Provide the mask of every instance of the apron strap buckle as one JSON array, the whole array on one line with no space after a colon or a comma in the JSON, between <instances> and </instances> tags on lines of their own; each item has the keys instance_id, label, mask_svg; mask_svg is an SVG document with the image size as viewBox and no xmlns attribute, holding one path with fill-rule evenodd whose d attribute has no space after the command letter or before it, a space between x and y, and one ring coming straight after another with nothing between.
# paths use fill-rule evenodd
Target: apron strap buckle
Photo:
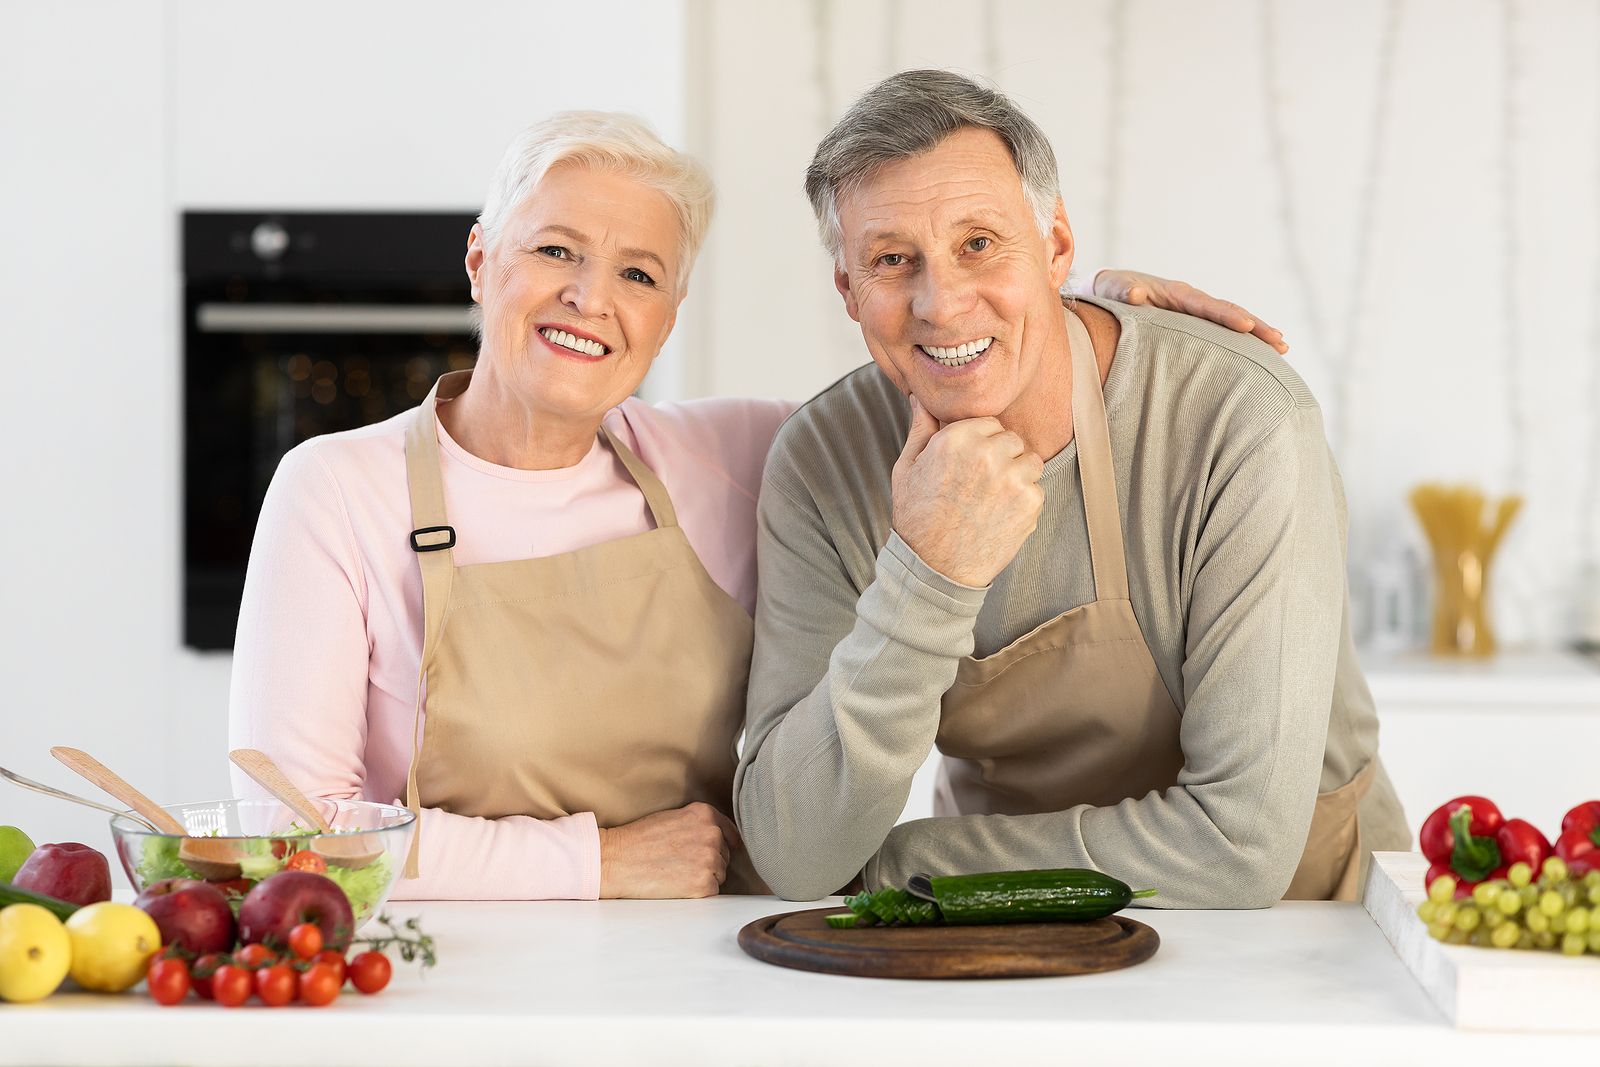
<instances>
[{"instance_id":1,"label":"apron strap buckle","mask_svg":"<svg viewBox=\"0 0 1600 1067\"><path fill-rule=\"evenodd\" d=\"M410 544L414 551L418 553L446 550L454 547L458 541L454 527L447 525L440 525L421 528L413 531L410 536ZM423 536L445 534L446 538L442 540L435 540L425 544L420 540Z\"/></svg>"}]
</instances>

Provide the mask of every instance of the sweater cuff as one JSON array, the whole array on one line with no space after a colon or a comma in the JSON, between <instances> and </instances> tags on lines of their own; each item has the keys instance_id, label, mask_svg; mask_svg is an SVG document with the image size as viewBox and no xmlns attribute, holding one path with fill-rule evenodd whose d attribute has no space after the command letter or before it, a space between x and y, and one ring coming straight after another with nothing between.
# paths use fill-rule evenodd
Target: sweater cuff
<instances>
[{"instance_id":1,"label":"sweater cuff","mask_svg":"<svg viewBox=\"0 0 1600 1067\"><path fill-rule=\"evenodd\" d=\"M594 900L599 899L601 882L601 854L597 820L592 812L581 812L570 816L565 821L578 850L575 864L579 878L575 899Z\"/></svg>"},{"instance_id":2,"label":"sweater cuff","mask_svg":"<svg viewBox=\"0 0 1600 1067\"><path fill-rule=\"evenodd\" d=\"M892 532L878 558L879 576L952 613L966 618L977 618L990 587L972 587L952 580L930 566L896 532Z\"/></svg>"}]
</instances>

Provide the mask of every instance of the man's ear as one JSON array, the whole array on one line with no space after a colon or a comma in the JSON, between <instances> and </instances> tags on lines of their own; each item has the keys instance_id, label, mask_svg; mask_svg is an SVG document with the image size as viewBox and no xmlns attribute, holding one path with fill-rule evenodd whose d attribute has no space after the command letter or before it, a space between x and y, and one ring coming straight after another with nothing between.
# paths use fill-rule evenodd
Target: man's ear
<instances>
[{"instance_id":1,"label":"man's ear","mask_svg":"<svg viewBox=\"0 0 1600 1067\"><path fill-rule=\"evenodd\" d=\"M471 227L464 263L471 287L471 294L473 301L482 304L482 295L480 279L486 253L485 240L481 225L476 223Z\"/></svg>"},{"instance_id":2,"label":"man's ear","mask_svg":"<svg viewBox=\"0 0 1600 1067\"><path fill-rule=\"evenodd\" d=\"M859 323L858 303L847 271L836 264L834 270L834 284L844 301L847 313L851 319Z\"/></svg>"},{"instance_id":3,"label":"man's ear","mask_svg":"<svg viewBox=\"0 0 1600 1067\"><path fill-rule=\"evenodd\" d=\"M1063 201L1057 196L1050 230L1045 236L1045 240L1051 286L1058 290L1067 283L1074 257L1075 245L1070 223L1066 214Z\"/></svg>"}]
</instances>

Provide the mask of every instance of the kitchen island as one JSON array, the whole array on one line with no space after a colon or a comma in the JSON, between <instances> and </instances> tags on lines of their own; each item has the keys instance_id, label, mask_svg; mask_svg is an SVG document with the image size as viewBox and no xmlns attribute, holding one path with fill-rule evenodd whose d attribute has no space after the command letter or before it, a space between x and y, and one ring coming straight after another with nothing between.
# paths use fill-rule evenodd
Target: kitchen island
<instances>
[{"instance_id":1,"label":"kitchen island","mask_svg":"<svg viewBox=\"0 0 1600 1067\"><path fill-rule=\"evenodd\" d=\"M659 1064L1036 1063L1040 1062L1298 1064L1592 1062L1600 1046L1596 1036L1456 1031L1438 1012L1360 904L1288 902L1265 911L1131 911L1161 934L1161 949L1144 965L1105 974L1043 979L940 982L843 978L783 969L749 959L735 943L740 926L763 915L802 907L771 898L727 898L696 901L405 903L389 908L397 918L417 914L438 943L440 965L424 975L397 961L394 983L377 997L347 992L328 1008L222 1008L192 999L165 1009L141 993L113 996L63 992L35 1005L0 1005L0 1064L444 1064Z\"/></svg>"}]
</instances>

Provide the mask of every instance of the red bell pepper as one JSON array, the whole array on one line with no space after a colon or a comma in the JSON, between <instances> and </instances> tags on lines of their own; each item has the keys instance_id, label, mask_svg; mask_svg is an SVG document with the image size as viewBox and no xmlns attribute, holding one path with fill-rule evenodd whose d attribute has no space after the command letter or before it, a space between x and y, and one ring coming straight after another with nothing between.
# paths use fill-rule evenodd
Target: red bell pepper
<instances>
[{"instance_id":1,"label":"red bell pepper","mask_svg":"<svg viewBox=\"0 0 1600 1067\"><path fill-rule=\"evenodd\" d=\"M1563 817L1561 834L1556 843L1555 852L1567 865L1573 877L1582 877L1592 870L1600 870L1600 801L1586 801L1573 808Z\"/></svg>"},{"instance_id":2,"label":"red bell pepper","mask_svg":"<svg viewBox=\"0 0 1600 1067\"><path fill-rule=\"evenodd\" d=\"M1421 849L1431 865L1427 875L1429 886L1439 876L1447 874L1458 879L1457 897L1465 897L1478 882L1505 877L1510 865L1525 861L1537 872L1551 852L1551 846L1542 833L1524 819L1506 820L1494 802L1478 796L1462 796L1454 799L1439 807L1425 820L1419 836Z\"/></svg>"}]
</instances>

